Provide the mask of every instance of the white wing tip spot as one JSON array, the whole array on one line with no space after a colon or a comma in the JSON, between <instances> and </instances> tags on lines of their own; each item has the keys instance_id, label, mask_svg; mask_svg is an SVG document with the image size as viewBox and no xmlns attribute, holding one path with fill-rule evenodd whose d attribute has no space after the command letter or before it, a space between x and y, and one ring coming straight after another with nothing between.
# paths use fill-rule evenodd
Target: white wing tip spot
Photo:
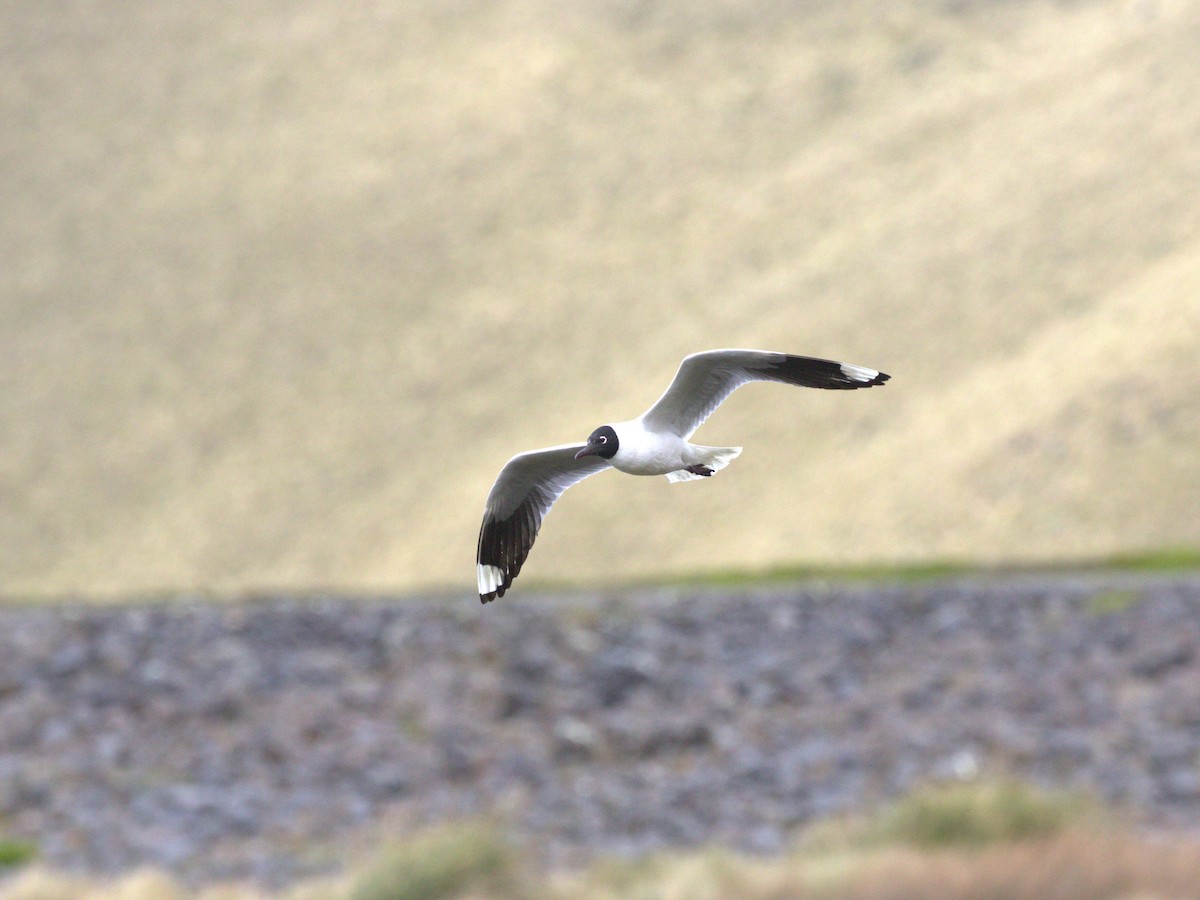
<instances>
[{"instance_id":1,"label":"white wing tip spot","mask_svg":"<svg viewBox=\"0 0 1200 900\"><path fill-rule=\"evenodd\" d=\"M501 569L491 565L477 564L477 580L480 594L486 594L496 591L502 583L503 579L503 573Z\"/></svg>"},{"instance_id":2,"label":"white wing tip spot","mask_svg":"<svg viewBox=\"0 0 1200 900\"><path fill-rule=\"evenodd\" d=\"M877 371L866 367L850 364L840 364L841 372L848 378L852 380L865 383L874 380L880 373Z\"/></svg>"}]
</instances>

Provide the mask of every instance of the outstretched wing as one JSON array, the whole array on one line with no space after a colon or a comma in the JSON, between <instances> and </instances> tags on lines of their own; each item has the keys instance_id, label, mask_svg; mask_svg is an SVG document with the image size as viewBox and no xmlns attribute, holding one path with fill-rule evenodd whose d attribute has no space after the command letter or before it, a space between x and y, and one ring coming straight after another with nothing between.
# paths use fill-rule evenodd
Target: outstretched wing
<instances>
[{"instance_id":1,"label":"outstretched wing","mask_svg":"<svg viewBox=\"0 0 1200 900\"><path fill-rule=\"evenodd\" d=\"M685 358L667 390L652 407L643 414L642 421L651 430L671 432L687 439L735 389L748 382L764 380L822 389L849 390L874 386L886 382L891 376L865 367L833 361L766 351L727 349L695 353Z\"/></svg>"},{"instance_id":2,"label":"outstretched wing","mask_svg":"<svg viewBox=\"0 0 1200 900\"><path fill-rule=\"evenodd\" d=\"M566 489L587 477L610 467L609 461L591 455L578 461L573 457L585 444L570 444L530 451L513 457L501 471L487 498L477 549L477 575L480 601L486 603L504 594L518 574L529 553L545 516L553 504Z\"/></svg>"}]
</instances>

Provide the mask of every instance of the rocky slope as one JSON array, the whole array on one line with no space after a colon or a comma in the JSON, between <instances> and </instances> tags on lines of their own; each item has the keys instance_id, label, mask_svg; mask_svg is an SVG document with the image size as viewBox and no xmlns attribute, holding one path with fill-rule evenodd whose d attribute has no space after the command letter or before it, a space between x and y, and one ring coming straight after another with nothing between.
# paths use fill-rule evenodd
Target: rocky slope
<instances>
[{"instance_id":1,"label":"rocky slope","mask_svg":"<svg viewBox=\"0 0 1200 900\"><path fill-rule=\"evenodd\" d=\"M832 813L868 808L925 780L1013 774L1048 784L1085 787L1157 827L1200 827L1200 577L1092 576L968 580L894 586L773 586L726 593L682 588L611 596L511 597L487 609L470 602L275 598L230 605L180 601L149 606L10 608L0 611L0 814L9 836L32 839L53 866L110 872L145 863L164 866L194 880L243 877L274 885L337 865L349 837L384 822L394 832L470 813L495 813L511 823L514 839L549 864L575 864L596 856L716 842L768 853L781 847L793 829Z\"/></svg>"}]
</instances>

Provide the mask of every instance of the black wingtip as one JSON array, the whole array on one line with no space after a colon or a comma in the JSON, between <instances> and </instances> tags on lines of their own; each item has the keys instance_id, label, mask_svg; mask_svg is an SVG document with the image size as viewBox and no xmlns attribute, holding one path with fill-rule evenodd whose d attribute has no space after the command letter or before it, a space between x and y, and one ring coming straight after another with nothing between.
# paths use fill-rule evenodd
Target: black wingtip
<instances>
[{"instance_id":1,"label":"black wingtip","mask_svg":"<svg viewBox=\"0 0 1200 900\"><path fill-rule=\"evenodd\" d=\"M504 595L511 586L519 570L519 566L511 571L502 571L500 582L493 590L479 593L480 603L487 604Z\"/></svg>"},{"instance_id":2,"label":"black wingtip","mask_svg":"<svg viewBox=\"0 0 1200 900\"><path fill-rule=\"evenodd\" d=\"M484 604L504 595L518 575L532 545L538 529L539 521L534 503L534 496L530 495L514 512L504 519L499 519L487 514L481 527L477 553L477 566L492 568L491 577L484 579L481 575L478 587L492 589L479 591L480 602Z\"/></svg>"},{"instance_id":3,"label":"black wingtip","mask_svg":"<svg viewBox=\"0 0 1200 900\"><path fill-rule=\"evenodd\" d=\"M854 390L880 385L889 380L891 376L868 367L817 358L785 355L765 370L767 378L799 386L832 390Z\"/></svg>"},{"instance_id":4,"label":"black wingtip","mask_svg":"<svg viewBox=\"0 0 1200 900\"><path fill-rule=\"evenodd\" d=\"M851 389L859 389L882 385L892 378L889 374L861 366L839 363L837 377L839 381L843 382L843 387Z\"/></svg>"}]
</instances>

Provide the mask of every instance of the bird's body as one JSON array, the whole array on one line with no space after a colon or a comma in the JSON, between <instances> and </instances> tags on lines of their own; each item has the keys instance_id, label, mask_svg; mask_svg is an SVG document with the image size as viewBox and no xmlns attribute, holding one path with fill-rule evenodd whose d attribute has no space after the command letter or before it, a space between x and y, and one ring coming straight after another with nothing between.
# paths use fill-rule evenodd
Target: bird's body
<instances>
[{"instance_id":1,"label":"bird's body","mask_svg":"<svg viewBox=\"0 0 1200 900\"><path fill-rule=\"evenodd\" d=\"M689 466L706 466L719 470L740 453L742 448L713 448L693 444L675 433L650 430L640 418L612 424L618 439L618 451L609 461L613 468L632 475L652 476L663 475L674 481L706 477L686 471Z\"/></svg>"},{"instance_id":2,"label":"bird's body","mask_svg":"<svg viewBox=\"0 0 1200 900\"><path fill-rule=\"evenodd\" d=\"M477 578L481 603L503 596L524 563L546 513L561 493L582 479L611 467L628 474L648 476L663 475L673 482L707 478L724 468L741 453L741 447L708 447L691 443L688 438L733 391L749 381L766 380L824 389L856 389L882 384L891 377L870 368L820 359L754 350L715 350L686 356L668 390L640 417L599 427L584 444L559 445L514 456L502 470L488 497L477 550Z\"/></svg>"}]
</instances>

